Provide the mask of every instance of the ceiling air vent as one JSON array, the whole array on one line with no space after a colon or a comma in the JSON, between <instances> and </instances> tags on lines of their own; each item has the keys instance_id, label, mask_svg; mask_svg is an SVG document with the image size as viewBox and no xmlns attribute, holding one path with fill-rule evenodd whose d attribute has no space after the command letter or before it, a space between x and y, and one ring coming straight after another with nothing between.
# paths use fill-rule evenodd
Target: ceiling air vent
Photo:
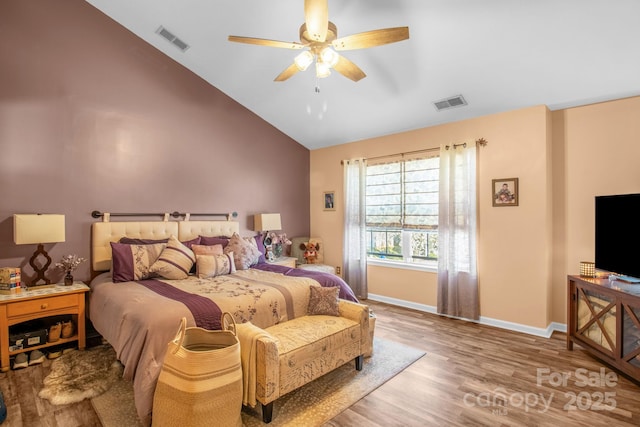
<instances>
[{"instance_id":1,"label":"ceiling air vent","mask_svg":"<svg viewBox=\"0 0 640 427\"><path fill-rule=\"evenodd\" d=\"M456 96L452 97L441 100L434 102L435 108L439 111L456 107L467 105L466 101L461 94Z\"/></svg>"},{"instance_id":2,"label":"ceiling air vent","mask_svg":"<svg viewBox=\"0 0 640 427\"><path fill-rule=\"evenodd\" d=\"M158 34L170 42L184 52L189 48L189 45L177 37L172 33L162 26L159 26L156 32Z\"/></svg>"}]
</instances>

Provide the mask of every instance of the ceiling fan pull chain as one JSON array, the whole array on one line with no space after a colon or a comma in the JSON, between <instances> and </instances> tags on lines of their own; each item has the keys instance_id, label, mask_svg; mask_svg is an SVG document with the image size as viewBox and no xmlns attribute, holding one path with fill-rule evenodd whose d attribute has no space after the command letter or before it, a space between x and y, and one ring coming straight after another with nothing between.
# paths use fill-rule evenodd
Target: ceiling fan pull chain
<instances>
[{"instance_id":1,"label":"ceiling fan pull chain","mask_svg":"<svg viewBox=\"0 0 640 427\"><path fill-rule=\"evenodd\" d=\"M318 94L320 93L319 79L316 77L315 93Z\"/></svg>"}]
</instances>

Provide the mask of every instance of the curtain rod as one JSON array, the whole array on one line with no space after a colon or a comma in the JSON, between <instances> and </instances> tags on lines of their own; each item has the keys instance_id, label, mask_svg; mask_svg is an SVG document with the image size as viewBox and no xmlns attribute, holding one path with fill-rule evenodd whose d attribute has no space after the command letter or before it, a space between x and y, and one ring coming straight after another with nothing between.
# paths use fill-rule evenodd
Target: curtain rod
<instances>
[{"instance_id":1,"label":"curtain rod","mask_svg":"<svg viewBox=\"0 0 640 427\"><path fill-rule=\"evenodd\" d=\"M424 153L434 151L440 151L440 147L434 147L436 148L431 148L411 151L393 154L366 158L363 160L371 160L384 158L391 157L402 156L411 154ZM475 141L476 145L484 147L489 143L485 139L481 137ZM466 147L468 143L464 142L459 144L453 144L452 146L446 145L444 148L448 150L451 147L456 148L460 146ZM344 160L341 160L341 164L344 164Z\"/></svg>"},{"instance_id":2,"label":"curtain rod","mask_svg":"<svg viewBox=\"0 0 640 427\"><path fill-rule=\"evenodd\" d=\"M465 148L466 148L467 144L465 141L464 143L454 144L445 146L445 149L448 150L451 148L456 149L456 148L461 146ZM479 139L475 141L476 145L482 146L483 147L487 145L489 143L483 138L479 138Z\"/></svg>"},{"instance_id":3,"label":"curtain rod","mask_svg":"<svg viewBox=\"0 0 640 427\"><path fill-rule=\"evenodd\" d=\"M216 217L218 216L225 217L229 220L238 216L238 212L226 213L182 213L175 211L171 213L103 213L97 210L93 210L91 214L92 218L111 217L122 217L126 216L130 217L151 216L161 216L167 218L170 216L174 218L178 218L183 216L187 219L192 216L209 216Z\"/></svg>"}]
</instances>

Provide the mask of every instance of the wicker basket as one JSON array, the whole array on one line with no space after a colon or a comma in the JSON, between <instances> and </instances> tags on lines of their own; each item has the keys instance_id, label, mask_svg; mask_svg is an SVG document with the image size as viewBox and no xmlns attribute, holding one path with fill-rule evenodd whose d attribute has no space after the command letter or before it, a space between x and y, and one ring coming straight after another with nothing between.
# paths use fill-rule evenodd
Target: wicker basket
<instances>
[{"instance_id":1,"label":"wicker basket","mask_svg":"<svg viewBox=\"0 0 640 427\"><path fill-rule=\"evenodd\" d=\"M235 331L235 323L229 313L223 313L223 326L226 315L232 321L221 331L211 331L196 327L186 327L186 319L183 318L177 335L169 344L155 391L153 403L152 423L153 427L196 426L242 426L241 413L243 389L240 347Z\"/></svg>"}]
</instances>

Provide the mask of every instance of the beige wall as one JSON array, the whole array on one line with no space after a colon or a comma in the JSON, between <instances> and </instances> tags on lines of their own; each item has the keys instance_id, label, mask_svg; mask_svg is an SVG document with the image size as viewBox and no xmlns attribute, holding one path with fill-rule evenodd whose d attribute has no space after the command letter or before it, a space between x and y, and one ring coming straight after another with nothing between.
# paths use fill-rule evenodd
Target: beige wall
<instances>
[{"instance_id":1,"label":"beige wall","mask_svg":"<svg viewBox=\"0 0 640 427\"><path fill-rule=\"evenodd\" d=\"M479 259L481 316L543 328L550 322L550 311L548 302L551 279L551 195L549 190L551 177L550 156L550 114L544 105L526 109L499 114L316 150L311 152L311 233L323 237L325 243L325 258L327 263L341 266L342 248L342 167L339 160L357 157L372 157L439 146L443 144L472 142L481 137L488 141L488 146L479 149ZM368 270L370 293L420 304L436 305L436 279L434 273L370 266ZM519 207L492 207L491 179L518 177L521 195ZM322 211L322 191L336 190L337 211Z\"/></svg>"},{"instance_id":2,"label":"beige wall","mask_svg":"<svg viewBox=\"0 0 640 427\"><path fill-rule=\"evenodd\" d=\"M553 279L554 287L553 321L565 323L566 303L565 289L566 274L577 274L580 261L593 261L595 253L594 224L595 220L594 197L598 195L640 193L640 168L637 163L640 158L640 97L625 99L553 112L554 151L564 152L564 156L555 158L554 170L564 170L564 175L554 180L554 187L565 194L564 199L556 202L564 204L554 210L554 222L564 226L564 230L558 227L559 240L565 236L565 244L556 248Z\"/></svg>"},{"instance_id":3,"label":"beige wall","mask_svg":"<svg viewBox=\"0 0 640 427\"><path fill-rule=\"evenodd\" d=\"M542 329L548 327L551 322L566 323L566 275L577 274L580 260L594 260L594 196L640 192L640 102L640 96L621 100L550 112L545 106L534 107L312 151L310 185L312 234L324 237L326 263L341 265L342 230L342 172L340 160L356 157L372 157L485 138L490 144L479 150L479 262L481 317ZM412 304L436 305L436 273L368 266L370 293ZM490 193L491 179L517 177L520 181L520 207L492 208ZM335 190L338 210L322 211L322 191Z\"/></svg>"}]
</instances>

